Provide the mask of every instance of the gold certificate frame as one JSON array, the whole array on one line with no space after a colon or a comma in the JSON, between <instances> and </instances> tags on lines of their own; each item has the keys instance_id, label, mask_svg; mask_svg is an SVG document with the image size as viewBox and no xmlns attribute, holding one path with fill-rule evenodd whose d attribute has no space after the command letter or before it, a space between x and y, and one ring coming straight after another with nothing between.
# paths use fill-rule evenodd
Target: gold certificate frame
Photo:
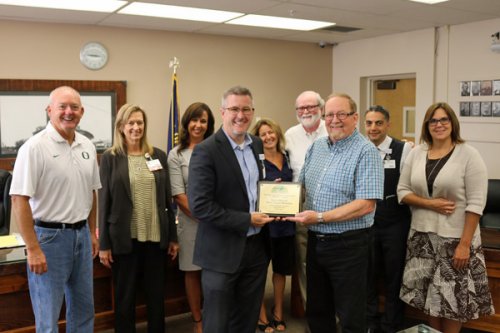
<instances>
[{"instance_id":1,"label":"gold certificate frame","mask_svg":"<svg viewBox=\"0 0 500 333\"><path fill-rule=\"evenodd\" d=\"M258 184L258 212L264 213L270 216L293 216L302 210L302 184L295 182L283 182L261 181Z\"/></svg>"}]
</instances>

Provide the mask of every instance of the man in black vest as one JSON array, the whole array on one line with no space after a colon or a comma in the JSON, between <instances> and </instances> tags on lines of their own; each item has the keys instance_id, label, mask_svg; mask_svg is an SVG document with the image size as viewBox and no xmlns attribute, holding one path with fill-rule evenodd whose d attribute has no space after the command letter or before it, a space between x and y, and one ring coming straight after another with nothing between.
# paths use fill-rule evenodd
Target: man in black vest
<instances>
[{"instance_id":1,"label":"man in black vest","mask_svg":"<svg viewBox=\"0 0 500 333\"><path fill-rule=\"evenodd\" d=\"M397 186L404 161L411 149L411 145L388 136L388 132L390 125L390 116L388 111L381 106L376 105L369 108L365 115L365 131L368 138L379 150L384 166L384 199L377 202L373 232L373 250L368 272L367 326L370 332L396 332L400 330L404 319L404 304L399 298L399 294L405 259L407 237L410 225L411 215L408 206L398 204L396 192ZM385 299L384 312L379 321L378 314L378 282L381 275L383 282L383 290L385 290Z\"/></svg>"}]
</instances>

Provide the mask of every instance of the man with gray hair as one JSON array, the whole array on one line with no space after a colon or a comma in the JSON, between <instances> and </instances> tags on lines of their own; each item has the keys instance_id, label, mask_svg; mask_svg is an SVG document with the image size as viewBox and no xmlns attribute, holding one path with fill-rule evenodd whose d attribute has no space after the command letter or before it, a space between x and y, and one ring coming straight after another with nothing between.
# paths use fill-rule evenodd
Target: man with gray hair
<instances>
[{"instance_id":1,"label":"man with gray hair","mask_svg":"<svg viewBox=\"0 0 500 333\"><path fill-rule=\"evenodd\" d=\"M299 178L306 190L304 210L288 220L307 225L308 229L307 260L307 303L306 312L309 327L312 333L325 333L336 332L335 314L338 314L342 333L357 333L366 332L365 317L366 309L367 272L369 260L371 233L376 202L383 194L383 171L381 159L375 146L360 134L356 127L358 119L357 106L351 97L345 94L331 94L325 103L325 120L328 137L316 140L308 151Z\"/></svg>"},{"instance_id":2,"label":"man with gray hair","mask_svg":"<svg viewBox=\"0 0 500 333\"><path fill-rule=\"evenodd\" d=\"M296 117L300 123L288 129L285 134L286 147L290 158L290 162L293 172L293 181L297 181L304 161L307 150L310 146L317 138L327 136L327 133L324 122L321 118L324 102L319 93L312 91L303 91L297 98L295 104ZM306 274L305 270L307 242L307 228L301 225L297 225L295 238L296 246L296 252L297 270L299 286L304 306L306 302Z\"/></svg>"}]
</instances>

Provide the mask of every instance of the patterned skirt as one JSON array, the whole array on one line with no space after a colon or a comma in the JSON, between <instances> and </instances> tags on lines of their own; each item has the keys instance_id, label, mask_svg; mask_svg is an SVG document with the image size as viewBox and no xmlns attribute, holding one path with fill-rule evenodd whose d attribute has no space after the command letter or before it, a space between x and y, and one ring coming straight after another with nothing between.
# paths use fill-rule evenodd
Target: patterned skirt
<instances>
[{"instance_id":1,"label":"patterned skirt","mask_svg":"<svg viewBox=\"0 0 500 333\"><path fill-rule=\"evenodd\" d=\"M445 238L432 233L419 232L412 229L409 234L408 240L406 262L400 296L403 301L431 316L445 318L463 322L478 318L483 315L489 315L495 313L489 289L484 257L479 236L475 236L472 241L470 258L468 267L462 270L456 270L452 265L454 251L459 242L459 238Z\"/></svg>"}]
</instances>

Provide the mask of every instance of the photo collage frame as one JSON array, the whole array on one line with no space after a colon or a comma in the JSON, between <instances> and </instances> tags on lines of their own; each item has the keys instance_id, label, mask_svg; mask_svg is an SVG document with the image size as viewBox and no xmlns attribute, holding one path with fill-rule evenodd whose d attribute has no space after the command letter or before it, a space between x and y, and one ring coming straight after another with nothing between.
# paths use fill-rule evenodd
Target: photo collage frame
<instances>
[{"instance_id":1,"label":"photo collage frame","mask_svg":"<svg viewBox=\"0 0 500 333\"><path fill-rule=\"evenodd\" d=\"M486 80L464 81L460 81L460 92L461 100L459 104L460 114L461 117L500 117L500 80ZM470 97L485 97L484 99L479 100ZM499 99L495 100L495 96L499 96Z\"/></svg>"}]
</instances>

